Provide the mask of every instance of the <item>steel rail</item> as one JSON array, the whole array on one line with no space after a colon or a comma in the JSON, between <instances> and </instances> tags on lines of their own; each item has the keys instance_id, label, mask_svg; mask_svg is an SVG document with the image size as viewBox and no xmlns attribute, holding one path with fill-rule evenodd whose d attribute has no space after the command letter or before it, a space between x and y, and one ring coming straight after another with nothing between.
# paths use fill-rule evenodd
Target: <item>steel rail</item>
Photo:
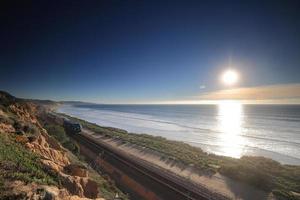
<instances>
[{"instance_id":1,"label":"steel rail","mask_svg":"<svg viewBox=\"0 0 300 200\"><path fill-rule=\"evenodd\" d=\"M151 163L138 159L137 159L132 156L119 151L100 141L95 140L95 138L82 134L75 135L81 142L85 142L88 146L93 148L99 152L104 152L130 168L134 169L139 172L158 183L166 187L180 195L185 199L190 200L198 200L202 199L207 200L223 200L227 199L227 198L217 193L212 192L205 188L198 185L192 184L187 182L187 181L180 178L167 172L152 166L151 167Z\"/></svg>"}]
</instances>

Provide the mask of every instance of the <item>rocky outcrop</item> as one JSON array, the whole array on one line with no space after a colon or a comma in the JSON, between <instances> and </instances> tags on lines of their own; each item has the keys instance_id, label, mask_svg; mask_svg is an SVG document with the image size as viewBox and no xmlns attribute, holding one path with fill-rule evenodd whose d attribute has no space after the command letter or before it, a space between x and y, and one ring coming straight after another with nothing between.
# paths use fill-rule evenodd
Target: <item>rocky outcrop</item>
<instances>
[{"instance_id":1,"label":"rocky outcrop","mask_svg":"<svg viewBox=\"0 0 300 200\"><path fill-rule=\"evenodd\" d=\"M74 176L84 177L88 177L88 172L85 167L79 165L73 164L71 164L64 167L64 172L67 174Z\"/></svg>"},{"instance_id":2,"label":"rocky outcrop","mask_svg":"<svg viewBox=\"0 0 300 200\"><path fill-rule=\"evenodd\" d=\"M7 193L3 195L3 198L10 199L30 199L35 200L39 199L50 200L89 200L89 198L81 197L77 195L73 195L67 190L63 188L62 189L55 186L41 185L40 185L33 183L25 184L24 182L18 181L14 181L12 182L6 183L5 187L9 190L8 191ZM104 200L106 199L100 198L93 198L96 200Z\"/></svg>"},{"instance_id":3,"label":"rocky outcrop","mask_svg":"<svg viewBox=\"0 0 300 200\"><path fill-rule=\"evenodd\" d=\"M69 193L73 195L77 195L78 197L97 198L98 192L98 188L97 183L88 178L88 171L84 168L80 166L72 164L69 160L65 149L55 140L51 137L49 137L46 131L42 130L39 136L32 142L28 142L24 145L28 148L41 156L41 161L48 169L57 172L61 178L63 186L67 189Z\"/></svg>"},{"instance_id":4,"label":"rocky outcrop","mask_svg":"<svg viewBox=\"0 0 300 200\"><path fill-rule=\"evenodd\" d=\"M88 171L83 167L75 164L71 164L69 160L65 150L61 147L59 143L58 143L46 134L46 132L42 132L35 141L26 143L26 146L34 152L40 154L42 158L42 163L49 169L47 170L52 170L59 174L63 181L62 182L65 188L72 194L81 197L96 198L98 194L98 188L97 183L93 181L88 178Z\"/></svg>"},{"instance_id":5,"label":"rocky outcrop","mask_svg":"<svg viewBox=\"0 0 300 200\"><path fill-rule=\"evenodd\" d=\"M60 177L62 185L59 188L55 186L39 185L35 183L30 183L26 184L20 181L5 181L5 187L9 190L8 199L44 199L81 200L90 198L95 199L98 197L98 187L97 183L89 178L87 169L81 166L72 164L69 159L67 152L54 138L50 137L45 129L41 125L37 119L37 109L35 104L18 99L4 92L0 92L0 134L14 134L16 142L20 143L36 154L40 155L41 161L45 168L46 169L55 173Z\"/></svg>"},{"instance_id":6,"label":"rocky outcrop","mask_svg":"<svg viewBox=\"0 0 300 200\"><path fill-rule=\"evenodd\" d=\"M36 113L36 109L34 105L30 103L26 102L27 103L18 103L10 105L9 108L12 112L18 116L19 120L26 122L33 123L31 124L39 125L40 128L40 126L34 114Z\"/></svg>"},{"instance_id":7,"label":"rocky outcrop","mask_svg":"<svg viewBox=\"0 0 300 200\"><path fill-rule=\"evenodd\" d=\"M16 131L12 124L11 125L12 121L8 118L10 117L0 108L0 133L14 133Z\"/></svg>"},{"instance_id":8,"label":"rocky outcrop","mask_svg":"<svg viewBox=\"0 0 300 200\"><path fill-rule=\"evenodd\" d=\"M47 167L55 169L56 172L59 172L63 170L64 166L71 164L66 154L66 152L55 140L51 138L46 134L45 130L43 130L43 132L32 142L30 142L26 143L26 147L38 154L41 155L42 161L43 163L47 165Z\"/></svg>"},{"instance_id":9,"label":"rocky outcrop","mask_svg":"<svg viewBox=\"0 0 300 200\"><path fill-rule=\"evenodd\" d=\"M97 183L88 178L84 177L85 178L81 177L66 175L62 175L63 179L63 183L64 185L71 194L75 194L81 197L96 198L98 193L97 184Z\"/></svg>"},{"instance_id":10,"label":"rocky outcrop","mask_svg":"<svg viewBox=\"0 0 300 200\"><path fill-rule=\"evenodd\" d=\"M10 124L0 123L0 133L14 133L15 131L14 127Z\"/></svg>"}]
</instances>

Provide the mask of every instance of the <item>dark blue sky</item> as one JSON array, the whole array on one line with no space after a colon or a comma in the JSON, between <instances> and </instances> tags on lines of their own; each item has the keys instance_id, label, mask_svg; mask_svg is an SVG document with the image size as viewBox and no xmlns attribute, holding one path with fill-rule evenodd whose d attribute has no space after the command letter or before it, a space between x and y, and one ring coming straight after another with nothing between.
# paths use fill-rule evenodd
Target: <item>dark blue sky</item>
<instances>
[{"instance_id":1,"label":"dark blue sky","mask_svg":"<svg viewBox=\"0 0 300 200\"><path fill-rule=\"evenodd\" d=\"M205 92L223 89L218 79L221 72L227 68L230 58L234 68L241 73L241 80L238 86L244 87L294 83L300 83L300 1L173 1L123 1L69 1L26 1L8 5L1 5L0 60L0 89L21 97L63 100L79 100L103 102L155 101L181 99L188 99ZM205 85L206 89L200 89L200 85Z\"/></svg>"}]
</instances>

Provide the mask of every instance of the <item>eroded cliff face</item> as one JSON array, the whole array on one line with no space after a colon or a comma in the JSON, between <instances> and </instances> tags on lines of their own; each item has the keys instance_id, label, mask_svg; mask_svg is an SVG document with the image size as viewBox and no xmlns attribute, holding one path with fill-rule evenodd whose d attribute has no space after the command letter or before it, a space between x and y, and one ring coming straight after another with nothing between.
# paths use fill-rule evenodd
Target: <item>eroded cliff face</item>
<instances>
[{"instance_id":1,"label":"eroded cliff face","mask_svg":"<svg viewBox=\"0 0 300 200\"><path fill-rule=\"evenodd\" d=\"M68 200L83 199L104 199L99 197L98 187L97 183L89 178L88 171L83 167L72 163L69 158L67 152L55 139L48 135L47 131L42 127L37 118L37 114L39 111L36 105L32 103L17 99L4 92L0 92L0 134L9 140L14 140L10 144L16 144L21 148L25 147L29 151L38 156L41 165L44 172L57 177L57 184L50 185L22 180L22 177L20 178L13 176L7 177L4 172L1 178L1 186L3 198L12 199L64 199ZM18 160L16 165L22 168L22 162ZM3 159L0 164L5 166L8 164ZM34 181L34 177L30 177ZM44 182L42 180L36 182Z\"/></svg>"}]
</instances>

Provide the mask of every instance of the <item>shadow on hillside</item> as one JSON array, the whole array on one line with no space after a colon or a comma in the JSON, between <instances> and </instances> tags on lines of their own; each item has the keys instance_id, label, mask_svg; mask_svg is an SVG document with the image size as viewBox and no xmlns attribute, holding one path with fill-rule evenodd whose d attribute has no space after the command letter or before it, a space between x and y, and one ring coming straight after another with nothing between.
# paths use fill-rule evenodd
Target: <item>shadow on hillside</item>
<instances>
[{"instance_id":1,"label":"shadow on hillside","mask_svg":"<svg viewBox=\"0 0 300 200\"><path fill-rule=\"evenodd\" d=\"M268 193L262 190L257 189L247 184L233 180L229 178L222 176L222 178L225 182L229 189L230 190L234 193L237 199L249 200L253 200L254 198L258 200L264 200L268 199Z\"/></svg>"}]
</instances>

